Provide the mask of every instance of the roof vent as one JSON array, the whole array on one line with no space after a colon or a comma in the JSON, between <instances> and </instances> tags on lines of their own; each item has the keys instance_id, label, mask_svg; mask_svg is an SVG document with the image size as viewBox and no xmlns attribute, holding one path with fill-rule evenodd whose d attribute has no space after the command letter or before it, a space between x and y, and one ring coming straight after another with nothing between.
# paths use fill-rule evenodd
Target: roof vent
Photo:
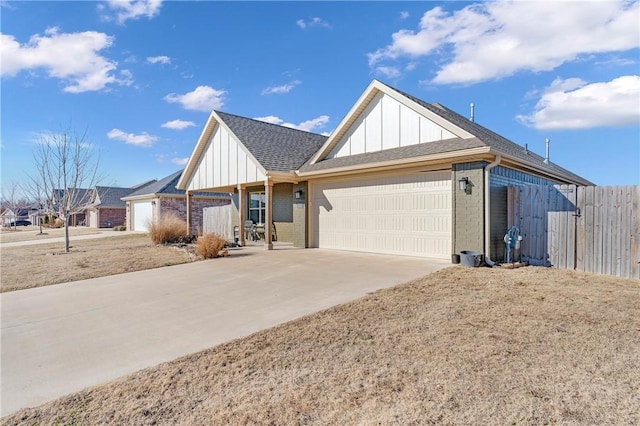
<instances>
[{"instance_id":1,"label":"roof vent","mask_svg":"<svg viewBox=\"0 0 640 426\"><path fill-rule=\"evenodd\" d=\"M544 162L545 164L549 164L549 152L550 140L551 139L547 138L545 140L545 157Z\"/></svg>"},{"instance_id":2,"label":"roof vent","mask_svg":"<svg viewBox=\"0 0 640 426\"><path fill-rule=\"evenodd\" d=\"M525 144L524 147L524 152L527 156L529 154L528 145L529 144Z\"/></svg>"},{"instance_id":3,"label":"roof vent","mask_svg":"<svg viewBox=\"0 0 640 426\"><path fill-rule=\"evenodd\" d=\"M470 121L473 122L474 122L474 103L471 103L470 106Z\"/></svg>"}]
</instances>

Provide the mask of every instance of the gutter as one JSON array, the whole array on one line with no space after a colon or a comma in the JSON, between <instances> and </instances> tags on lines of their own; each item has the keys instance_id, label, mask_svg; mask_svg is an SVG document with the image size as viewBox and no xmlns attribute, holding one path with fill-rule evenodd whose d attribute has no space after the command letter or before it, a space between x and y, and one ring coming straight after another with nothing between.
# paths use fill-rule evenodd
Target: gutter
<instances>
[{"instance_id":1,"label":"gutter","mask_svg":"<svg viewBox=\"0 0 640 426\"><path fill-rule=\"evenodd\" d=\"M484 170L484 190L485 218L484 222L485 226L484 237L485 235L484 248L485 254L484 256L485 262L488 266L493 267L495 263L490 258L490 244L491 240L490 235L490 215L491 211L490 206L490 170L499 165L502 160L502 156L497 153L495 160L486 166Z\"/></svg>"}]
</instances>

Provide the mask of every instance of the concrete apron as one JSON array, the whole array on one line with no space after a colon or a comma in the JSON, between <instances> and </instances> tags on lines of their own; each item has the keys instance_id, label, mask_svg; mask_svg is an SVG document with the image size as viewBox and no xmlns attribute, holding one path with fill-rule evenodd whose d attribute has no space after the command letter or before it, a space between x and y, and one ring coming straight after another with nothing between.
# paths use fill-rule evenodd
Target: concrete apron
<instances>
[{"instance_id":1,"label":"concrete apron","mask_svg":"<svg viewBox=\"0 0 640 426\"><path fill-rule=\"evenodd\" d=\"M45 402L190 353L196 352L323 309L359 298L370 292L420 277L450 265L449 261L315 249L266 250L258 246L231 250L229 257L1 294L1 394L0 415L4 416L25 407L35 406Z\"/></svg>"}]
</instances>

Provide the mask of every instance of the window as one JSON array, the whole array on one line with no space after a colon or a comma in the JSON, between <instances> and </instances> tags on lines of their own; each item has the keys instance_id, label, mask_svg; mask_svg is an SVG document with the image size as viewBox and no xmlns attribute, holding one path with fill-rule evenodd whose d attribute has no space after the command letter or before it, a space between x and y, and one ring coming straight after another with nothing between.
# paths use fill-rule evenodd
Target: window
<instances>
[{"instance_id":1,"label":"window","mask_svg":"<svg viewBox=\"0 0 640 426\"><path fill-rule=\"evenodd\" d=\"M266 201L264 192L250 192L249 211L249 219L256 223L264 223L266 215Z\"/></svg>"}]
</instances>

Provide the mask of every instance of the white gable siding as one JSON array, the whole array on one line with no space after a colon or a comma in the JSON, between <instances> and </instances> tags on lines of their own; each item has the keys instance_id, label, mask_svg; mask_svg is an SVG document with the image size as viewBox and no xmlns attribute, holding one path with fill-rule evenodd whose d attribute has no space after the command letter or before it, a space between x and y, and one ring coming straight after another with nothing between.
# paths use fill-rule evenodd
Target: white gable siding
<instances>
[{"instance_id":1,"label":"white gable siding","mask_svg":"<svg viewBox=\"0 0 640 426\"><path fill-rule=\"evenodd\" d=\"M442 140L456 137L454 134L413 110L381 92L376 95L344 136L326 158L333 158L378 151L388 149Z\"/></svg>"},{"instance_id":2,"label":"white gable siding","mask_svg":"<svg viewBox=\"0 0 640 426\"><path fill-rule=\"evenodd\" d=\"M265 176L260 167L246 153L234 136L219 124L213 133L188 185L188 190L196 190L219 187L232 186L239 184L265 181Z\"/></svg>"}]
</instances>

